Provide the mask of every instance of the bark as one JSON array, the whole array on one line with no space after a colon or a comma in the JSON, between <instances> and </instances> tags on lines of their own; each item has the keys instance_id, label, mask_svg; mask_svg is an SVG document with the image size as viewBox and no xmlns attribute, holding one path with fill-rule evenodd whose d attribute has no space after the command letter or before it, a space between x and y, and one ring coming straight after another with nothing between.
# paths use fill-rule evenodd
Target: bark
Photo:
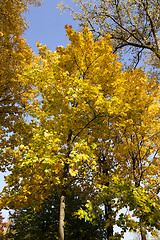
<instances>
[{"instance_id":1,"label":"bark","mask_svg":"<svg viewBox=\"0 0 160 240\"><path fill-rule=\"evenodd\" d=\"M138 172L138 174L137 173L136 164L138 161L134 156L134 154L132 154L133 168L133 173L135 185L136 188L140 187L141 177L142 177L142 173ZM140 228L141 236L141 240L147 240L147 233L146 228L141 226ZM139 177L138 179L137 174Z\"/></svg>"},{"instance_id":2,"label":"bark","mask_svg":"<svg viewBox=\"0 0 160 240\"><path fill-rule=\"evenodd\" d=\"M66 190L66 183L67 177L69 170L69 166L70 165L66 164L64 166L63 184L64 184L62 187L62 191L60 199L60 207L59 222L59 236L58 240L64 240L64 230L65 214L65 206ZM68 153L67 153L68 155L70 154Z\"/></svg>"},{"instance_id":3,"label":"bark","mask_svg":"<svg viewBox=\"0 0 160 240\"><path fill-rule=\"evenodd\" d=\"M105 219L108 220L108 219L111 220L112 214L112 207L110 202L111 198L110 200L106 200L105 207ZM106 231L107 229L107 240L109 240L111 236L112 238L113 236L113 223L112 223L107 227ZM106 186L110 187L108 186L110 185L109 181L106 183ZM105 172L107 176L109 175L108 170L106 171Z\"/></svg>"},{"instance_id":4,"label":"bark","mask_svg":"<svg viewBox=\"0 0 160 240\"><path fill-rule=\"evenodd\" d=\"M105 218L106 220L109 219L109 214L111 217L112 212L111 214L112 210L111 205L108 201L106 201L105 206ZM113 224L112 224L108 226L107 229L107 240L109 240L111 236L112 238L113 236Z\"/></svg>"},{"instance_id":5,"label":"bark","mask_svg":"<svg viewBox=\"0 0 160 240\"><path fill-rule=\"evenodd\" d=\"M65 215L65 201L66 195L67 179L69 171L69 165L70 164L66 163L64 164L63 181L62 191L60 199L60 206L59 223L59 236L58 240L64 240L65 236L64 231ZM69 130L67 141L67 147L66 158L66 162L69 157L71 151L70 147L70 143L72 136L72 130Z\"/></svg>"},{"instance_id":6,"label":"bark","mask_svg":"<svg viewBox=\"0 0 160 240\"><path fill-rule=\"evenodd\" d=\"M104 174L109 177L109 165L108 167L104 166L104 162L105 164L107 160L106 155L106 150L107 149L103 150L101 157L99 159L100 166L101 170L103 173ZM105 207L105 218L106 222L108 220L113 220L111 219L112 217L112 206L110 202L111 202L111 197L108 198L110 198L109 200L107 199L104 205ZM109 240L111 236L112 238L113 236L113 223L111 222L109 226L108 226L106 230L107 230L107 240ZM108 188L110 184L109 180L106 183L106 185Z\"/></svg>"},{"instance_id":7,"label":"bark","mask_svg":"<svg viewBox=\"0 0 160 240\"><path fill-rule=\"evenodd\" d=\"M65 195L63 192L60 199L60 208L59 223L59 236L58 240L64 240L64 228L65 214Z\"/></svg>"},{"instance_id":8,"label":"bark","mask_svg":"<svg viewBox=\"0 0 160 240\"><path fill-rule=\"evenodd\" d=\"M147 232L145 228L144 227L140 227L141 236L141 240L147 240Z\"/></svg>"}]
</instances>

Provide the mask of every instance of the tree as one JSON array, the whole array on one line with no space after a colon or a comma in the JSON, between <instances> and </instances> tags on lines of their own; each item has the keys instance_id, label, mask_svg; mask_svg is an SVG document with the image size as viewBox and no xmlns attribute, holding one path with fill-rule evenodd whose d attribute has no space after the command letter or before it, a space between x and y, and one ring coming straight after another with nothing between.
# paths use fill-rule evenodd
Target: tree
<instances>
[{"instance_id":1,"label":"tree","mask_svg":"<svg viewBox=\"0 0 160 240\"><path fill-rule=\"evenodd\" d=\"M113 203L109 205L107 204L110 209L110 213L114 214L112 210L117 204L119 209L126 207L132 211L134 211L134 215L140 220L134 226L143 230L145 226L149 231L153 231L153 225L159 229L160 218L159 220L159 206L158 202L159 182L159 141L160 137L159 132L159 118L158 114L159 108L159 102L157 101L159 97L159 88L150 81L150 85L145 79L144 81L140 78L141 73L137 70L134 75L130 75L128 71L125 77L127 86L126 92L122 92L121 101L126 105L130 106L127 112L123 115L122 111L117 115L113 114L108 123L111 129L109 137L110 141L103 141L103 147L101 151L101 157L100 161L103 172L107 175L113 176L113 171L117 172L117 177L118 179L106 181L107 187L103 194L108 193L110 188L110 198L107 200L111 203L111 199L118 199L115 205L113 201ZM126 226L132 229L133 225L131 224L132 218L127 216L121 219L121 214L117 222L113 219L114 223L122 227L124 219L126 222L125 230ZM116 193L113 195L113 188ZM99 128L103 129L102 124ZM139 77L136 78L136 72ZM100 140L103 139L101 134ZM133 188L133 182L135 186ZM134 79L131 76L134 76Z\"/></svg>"},{"instance_id":2,"label":"tree","mask_svg":"<svg viewBox=\"0 0 160 240\"><path fill-rule=\"evenodd\" d=\"M131 52L131 58L133 62L135 67L136 67L142 57L142 53L150 51L149 52L152 56L152 64L154 59L160 59L160 42L159 38L160 28L160 5L159 1L149 0L129 0L125 1L121 0L95 0L91 1L75 0L76 8L76 12L67 6L73 16L76 20L80 21L80 26L84 26L89 25L96 37L104 36L108 33L111 34L111 37L113 45L113 51L119 53L122 49L122 54L126 53ZM60 7L62 11L66 8L63 3ZM128 60L128 55L127 57L126 63Z\"/></svg>"},{"instance_id":3,"label":"tree","mask_svg":"<svg viewBox=\"0 0 160 240\"><path fill-rule=\"evenodd\" d=\"M24 75L24 79L32 79L32 83L37 87L41 94L42 101L35 100L30 107L28 105L28 112L32 117L36 117L38 122L33 122L26 128L27 124L23 126L18 125L16 130L20 135L20 139L25 138L26 142L22 141L19 150L11 150L13 158L8 160L12 166L14 161L13 173L23 173L13 179L11 175L7 177L8 184L20 188L17 196L18 191L14 192L16 206L12 206L13 200L9 204L11 208L25 203L27 199L37 200L37 204L42 201L44 197L52 193L56 187L60 196L61 201L60 222L60 239L64 239L64 214L66 190L68 185L78 177L84 189L92 189L93 187L87 183L86 178L90 178L89 173L96 164L92 150L95 144L87 144L91 141L88 132L91 124L106 115L98 110L102 100L106 103L110 101L104 96L100 86L98 87L98 76L102 76L102 81L106 81L103 76L102 68L106 68L107 80L112 72L118 79L118 73L120 70L120 65L117 61L115 56L111 53L112 49L109 43L108 37L104 38L101 42L94 42L88 28L84 29L84 34L77 34L69 27L67 27L67 32L72 43L66 49L62 47L57 48L57 52L53 54L44 47L39 44L40 57L34 63L34 65L29 66ZM94 79L92 79L92 72L98 69ZM104 88L107 88L103 82ZM81 133L83 138L79 137ZM26 190L29 186L30 190Z\"/></svg>"},{"instance_id":4,"label":"tree","mask_svg":"<svg viewBox=\"0 0 160 240\"><path fill-rule=\"evenodd\" d=\"M152 76L156 76L159 80L159 61L160 57L159 52L160 52L159 27L160 6L159 1L142 0L122 1L116 0L106 1L84 1L79 0L75 1L76 6L76 12L68 6L66 7L62 3L60 7L62 11L68 9L71 13L74 19L80 21L80 26L85 27L83 26L89 25L95 36L95 40L101 36L105 36L105 34L110 33L112 37L113 51L121 56L126 64L135 68L143 58L143 64L152 66L151 70L148 68ZM146 55L148 56L146 61ZM131 62L127 60L131 60Z\"/></svg>"},{"instance_id":5,"label":"tree","mask_svg":"<svg viewBox=\"0 0 160 240\"><path fill-rule=\"evenodd\" d=\"M159 167L159 148L158 144L159 134L159 90L156 86L156 79L148 80L142 69L122 71L121 66L113 52L109 35L95 42L87 26L82 33L77 33L69 26L65 27L71 43L65 48L59 46L53 54L47 47L38 43L39 51L39 57L35 58L33 63L27 65L22 76L26 82L32 82L39 96L27 105L27 112L33 118L30 123L20 123L14 126L16 134L10 137L19 143L19 147L15 149L9 148L10 154L4 156L12 172L6 179L7 185L3 191L0 205L15 209L33 205L37 210L46 196L52 195L54 191L57 191L60 201L59 239L64 240L65 199L68 195L68 188L74 183L74 194L78 185L87 201L86 207L88 211L81 209L76 213L88 220L95 220L101 213L103 216L102 204L106 206L106 218L107 240L113 236L113 225L117 224L123 229L122 234L127 230L137 229L137 224L126 214L116 219L119 209L127 206L134 211L135 216L141 219L141 225L145 225L156 216L157 221L152 221L150 229L158 223L159 217L159 198L154 191L150 191L148 187L156 188L157 182L156 174ZM140 179L145 186L136 186ZM142 145L137 145L136 134ZM150 156L152 152L156 154L151 161ZM132 154L138 158L133 161ZM115 240L121 236L114 236ZM140 197L144 197L143 203Z\"/></svg>"},{"instance_id":6,"label":"tree","mask_svg":"<svg viewBox=\"0 0 160 240\"><path fill-rule=\"evenodd\" d=\"M0 15L1 19L0 26L0 79L1 77L0 86L0 112L1 118L0 118L1 150L3 152L6 142L5 137L14 130L12 128L14 123L20 119L23 115L25 110L25 105L28 98L31 93L31 86L27 86L21 79L19 76L22 72L25 65L32 61L33 54L31 49L28 45L22 35L27 28L27 23L23 15L24 12L28 11L29 4L39 5L41 1L31 0L24 1L12 0L5 0L7 1L0 0ZM4 155L1 152L1 156ZM3 161L2 157L0 161ZM1 165L3 166L3 162Z\"/></svg>"}]
</instances>

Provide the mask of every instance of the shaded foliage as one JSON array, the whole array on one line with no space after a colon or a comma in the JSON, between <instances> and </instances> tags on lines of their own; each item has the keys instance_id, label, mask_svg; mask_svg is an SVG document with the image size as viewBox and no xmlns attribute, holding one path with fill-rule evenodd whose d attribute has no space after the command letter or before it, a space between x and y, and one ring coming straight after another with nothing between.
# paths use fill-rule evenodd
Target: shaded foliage
<instances>
[{"instance_id":1,"label":"shaded foliage","mask_svg":"<svg viewBox=\"0 0 160 240\"><path fill-rule=\"evenodd\" d=\"M12 238L16 240L24 240L22 239L30 240L57 239L58 235L59 208L59 204L60 200L57 194L54 194L45 199L39 211L35 212L33 206L28 208L24 208L20 210L16 210L14 213L10 214L10 218L12 223L9 228L9 232L7 234L7 238ZM105 224L103 219L99 219L100 221L95 224L88 222L83 219L79 219L74 213L76 211L81 207L84 207L84 197L79 196L72 193L66 199L66 209L65 232L65 239L68 240L72 239L75 240L81 240L85 239L92 240L98 240L102 239L105 234L104 225Z\"/></svg>"}]
</instances>

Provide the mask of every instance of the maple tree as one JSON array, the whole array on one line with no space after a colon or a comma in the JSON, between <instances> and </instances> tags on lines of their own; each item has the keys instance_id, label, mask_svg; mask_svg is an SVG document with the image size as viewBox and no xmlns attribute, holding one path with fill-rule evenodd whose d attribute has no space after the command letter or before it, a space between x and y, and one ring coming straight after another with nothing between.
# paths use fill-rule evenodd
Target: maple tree
<instances>
[{"instance_id":1,"label":"maple tree","mask_svg":"<svg viewBox=\"0 0 160 240\"><path fill-rule=\"evenodd\" d=\"M26 42L22 35L27 27L27 22L23 15L28 9L29 4L40 5L40 1L32 0L21 1L15 0L0 0L0 14L1 18L0 27L0 79L1 77L0 86L0 116L1 114L0 123L1 147L1 151L5 147L6 143L5 139L8 134L12 132L12 128L15 122L21 118L24 113L25 107L25 103L30 95L31 87L22 82L19 76L22 72L25 65L29 63L32 59L33 54L31 49Z\"/></svg>"},{"instance_id":2,"label":"maple tree","mask_svg":"<svg viewBox=\"0 0 160 240\"><path fill-rule=\"evenodd\" d=\"M107 208L111 215L115 215L113 209L118 206L119 209L128 206L130 210L134 210L134 216L140 219L140 222L135 223L135 227L139 227L142 229L144 225L150 232L154 224L159 230L159 199L158 195L159 189L159 141L160 137L159 132L159 89L157 86L156 82L150 83L144 78L140 78L141 74L140 70L136 70L133 76L131 72L127 72L126 79L127 89L122 93L121 100L128 108L127 112L122 112L117 116L113 115L109 124L111 131L109 138L111 140L103 143L103 147L100 152L101 153L100 162L103 173L112 178L115 164L116 167L117 177L112 183L107 180L106 183L107 187L105 192L109 193L109 188L111 197L107 199L111 203L111 199L118 199L115 204L112 200L112 204L107 204ZM110 235L113 236L113 225L116 224L122 227L123 223L121 218L122 214L120 219L115 220L115 218L111 219L112 227L110 230ZM126 227L132 229L133 225L131 224L132 218L127 214L123 221L126 220ZM134 191L132 184L130 186L130 179L134 184ZM103 130L103 125L99 127ZM112 193L114 188L115 193ZM128 178L129 182L126 181Z\"/></svg>"},{"instance_id":3,"label":"maple tree","mask_svg":"<svg viewBox=\"0 0 160 240\"><path fill-rule=\"evenodd\" d=\"M88 130L88 126L99 117L100 113L94 112L91 106L92 102L99 105L102 98L107 102L109 101L101 94L98 88L96 82L99 79L95 79L95 86L90 89L92 79L88 77L88 83L84 84L84 76L89 64L91 70L97 67L102 75L101 67L104 65L99 65L99 63L109 66L113 73L116 69L120 68L115 56L111 52L112 50L107 37L101 42L94 43L92 36L86 28L84 34L77 34L70 28L68 28L68 33L73 44L69 45L67 49L59 47L54 55L44 47L39 46L40 54L40 59L38 58L29 71L24 74L24 78L29 79L41 91L42 102L35 100L28 110L30 115L38 119L38 123L31 123L28 129L30 146L27 151L25 145L20 145L20 149L15 154L22 155L22 158L17 157L13 158L14 168L25 168L23 171L17 169L20 174L14 180L10 179L11 175L7 177L8 183L16 187L20 184L22 188L19 192L15 190L15 200L20 207L20 201L23 205L27 200L27 194L34 199L32 200L40 202L38 193L40 190L42 199L53 191L55 185L58 185L59 194L61 195L61 203L64 203L66 187L72 179L77 173L77 168L82 168L78 173L85 185L85 178L87 178L87 169L96 164L93 159L94 155L91 150L94 146L88 146L86 140L89 141L89 137L84 130ZM60 231L63 231L64 211L62 207L62 222ZM82 69L78 70L78 66L74 60L75 54ZM83 49L79 52L79 41L86 52L86 57L83 53ZM26 131L22 130L20 137L24 134L27 139ZM85 133L84 139L80 140L79 135ZM41 81L43 74L47 74L45 77L45 81ZM18 125L17 128L21 131L20 127L26 127ZM25 154L26 163L24 162L23 155ZM19 182L18 177L25 180ZM107 60L103 62L101 58L102 51L102 58ZM78 103L74 102L75 95ZM90 43L90 50L88 47L88 40ZM94 56L91 50L92 48L95 52ZM87 99L90 95L92 100ZM73 39L77 37L77 42ZM29 178L30 173L33 177ZM38 107L42 104L42 108ZM26 156L25 150L28 152ZM38 151L36 155L34 151ZM64 233L59 234L64 236Z\"/></svg>"},{"instance_id":4,"label":"maple tree","mask_svg":"<svg viewBox=\"0 0 160 240\"><path fill-rule=\"evenodd\" d=\"M122 235L127 230L134 230L138 228L139 224L130 218L129 214L121 214L117 220L119 210L126 206L133 211L135 216L140 220L140 226L144 226L151 230L155 227L159 228L159 198L157 192L159 181L158 177L159 161L159 88L156 79L149 80L142 69L121 71L122 64L117 61L117 57L113 52L109 34L95 42L92 35L87 26L82 33L76 33L70 26L66 26L66 31L71 43L65 48L59 46L53 54L47 47L38 43L39 54L30 64L26 64L24 72L21 78L24 82L33 85L38 96L30 100L26 107L26 111L32 118L31 123L20 122L15 125L15 133L9 139L17 142L19 147L15 149L10 148L3 152L11 174L6 177L7 186L3 189L0 205L15 209L32 205L37 210L45 198L50 195L56 190L60 199L59 240L64 240L65 199L69 192L69 186L74 182L74 193L80 188L87 202L86 210L80 208L77 212L80 218L84 217L86 221L94 221L98 215L105 215L107 239L113 237L113 225L118 224L122 229ZM121 235L115 234L113 238L117 239ZM105 212L100 208L105 204Z\"/></svg>"}]
</instances>

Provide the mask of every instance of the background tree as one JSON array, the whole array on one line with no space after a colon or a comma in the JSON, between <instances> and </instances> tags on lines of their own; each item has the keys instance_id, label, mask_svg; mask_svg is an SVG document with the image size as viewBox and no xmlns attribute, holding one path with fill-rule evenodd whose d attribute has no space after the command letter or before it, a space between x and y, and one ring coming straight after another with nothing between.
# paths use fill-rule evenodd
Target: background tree
<instances>
[{"instance_id":1,"label":"background tree","mask_svg":"<svg viewBox=\"0 0 160 240\"><path fill-rule=\"evenodd\" d=\"M154 59L159 62L160 56L160 41L159 37L160 29L160 5L159 1L149 0L129 0L125 1L121 0L97 0L89 1L77 0L73 1L76 6L74 11L68 5L67 7L71 12L74 19L80 21L80 26L84 26L89 25L89 26L95 35L96 39L101 36L105 36L107 33L111 34L111 37L113 45L113 51L117 53L121 52L124 57L128 66L128 52L132 53L129 55L135 68L137 66L141 58L143 53L148 53L152 55L152 64ZM61 8L62 11L67 8L62 3ZM159 63L158 66L159 69Z\"/></svg>"}]
</instances>

